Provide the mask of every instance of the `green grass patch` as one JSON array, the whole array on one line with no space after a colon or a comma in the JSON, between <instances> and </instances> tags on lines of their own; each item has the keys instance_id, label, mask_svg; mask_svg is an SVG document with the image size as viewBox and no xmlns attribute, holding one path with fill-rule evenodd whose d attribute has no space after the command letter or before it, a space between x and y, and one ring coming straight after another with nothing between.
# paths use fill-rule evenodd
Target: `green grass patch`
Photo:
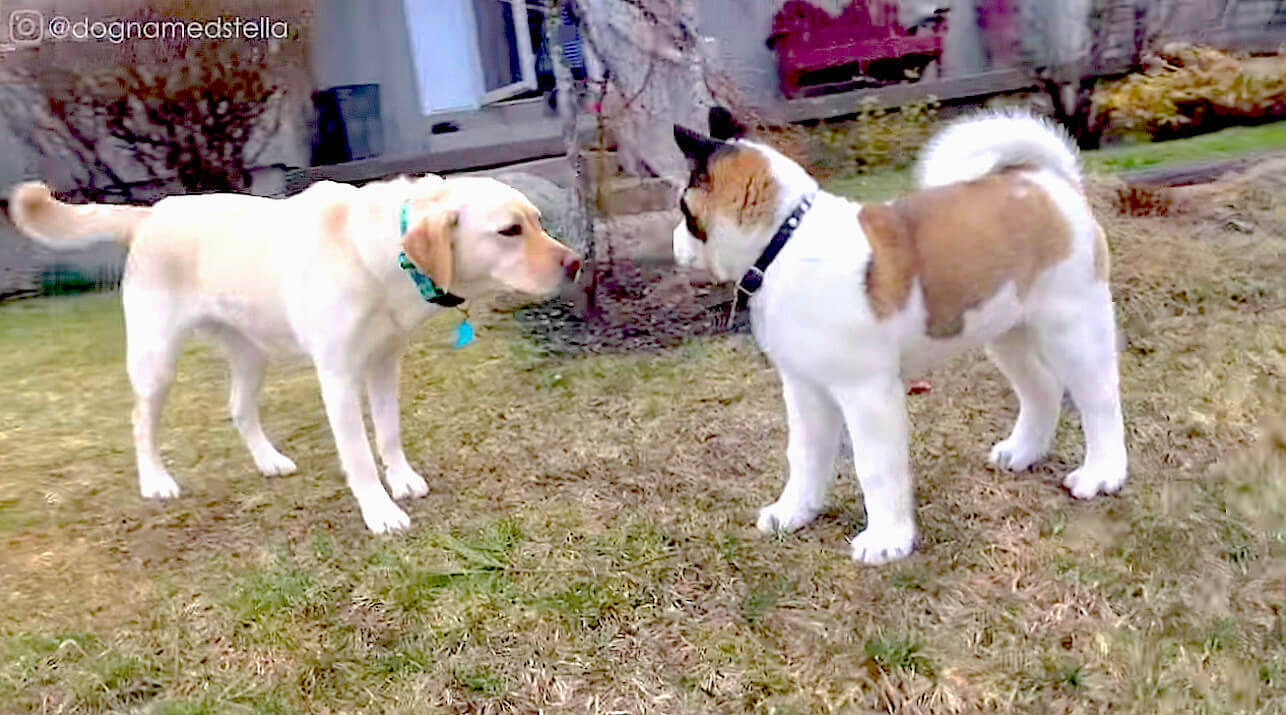
<instances>
[{"instance_id":1,"label":"green grass patch","mask_svg":"<svg viewBox=\"0 0 1286 715\"><path fill-rule=\"evenodd\" d=\"M97 635L82 633L52 633L9 633L5 638L7 658L0 676L0 700L14 707L35 708L52 696L55 700L69 698L87 708L112 711L130 709L150 700L163 691L163 674L157 662L145 655L122 651L106 643Z\"/></svg>"},{"instance_id":2,"label":"green grass patch","mask_svg":"<svg viewBox=\"0 0 1286 715\"><path fill-rule=\"evenodd\" d=\"M896 671L900 670L927 676L933 676L935 671L933 663L923 651L922 641L906 636L880 636L867 641L864 647L864 653L884 671Z\"/></svg>"},{"instance_id":3,"label":"green grass patch","mask_svg":"<svg viewBox=\"0 0 1286 715\"><path fill-rule=\"evenodd\" d=\"M1086 169L1092 172L1111 174L1160 167L1251 156L1262 153L1286 151L1286 121L1255 127L1237 127L1195 137L1150 143L1138 143L1082 152L1081 156ZM860 201L882 201L914 190L914 178L910 169L886 169L864 174L841 174L826 182L824 189Z\"/></svg>"},{"instance_id":4,"label":"green grass patch","mask_svg":"<svg viewBox=\"0 0 1286 715\"><path fill-rule=\"evenodd\" d=\"M312 573L286 562L279 562L270 569L248 575L236 586L228 604L239 619L249 622L258 623L278 618L306 614L328 603L328 594Z\"/></svg>"},{"instance_id":5,"label":"green grass patch","mask_svg":"<svg viewBox=\"0 0 1286 715\"><path fill-rule=\"evenodd\" d=\"M824 188L828 191L860 201L880 201L896 197L909 192L915 188L914 178L910 169L894 169L876 170L869 173L859 174L838 175L825 183Z\"/></svg>"},{"instance_id":6,"label":"green grass patch","mask_svg":"<svg viewBox=\"0 0 1286 715\"><path fill-rule=\"evenodd\" d=\"M460 685L469 691L488 697L494 698L503 695L509 688L504 678L484 667L479 667L457 674L456 678Z\"/></svg>"},{"instance_id":7,"label":"green grass patch","mask_svg":"<svg viewBox=\"0 0 1286 715\"><path fill-rule=\"evenodd\" d=\"M1157 142L1129 144L1083 153L1084 163L1090 170L1109 173L1156 168L1163 166L1248 156L1260 153L1286 151L1286 122L1277 122L1253 127L1236 127L1194 137Z\"/></svg>"},{"instance_id":8,"label":"green grass patch","mask_svg":"<svg viewBox=\"0 0 1286 715\"><path fill-rule=\"evenodd\" d=\"M749 623L753 624L761 621L764 615L776 607L783 597L791 591L793 585L787 577L779 575L764 578L750 586L741 604L742 617Z\"/></svg>"}]
</instances>

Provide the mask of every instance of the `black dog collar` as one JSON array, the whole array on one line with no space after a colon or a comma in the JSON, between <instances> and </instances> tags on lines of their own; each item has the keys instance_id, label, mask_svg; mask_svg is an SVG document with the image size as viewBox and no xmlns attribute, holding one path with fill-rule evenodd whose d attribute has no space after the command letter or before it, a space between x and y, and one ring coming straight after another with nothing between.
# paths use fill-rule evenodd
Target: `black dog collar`
<instances>
[{"instance_id":1,"label":"black dog collar","mask_svg":"<svg viewBox=\"0 0 1286 715\"><path fill-rule=\"evenodd\" d=\"M809 196L803 199L781 225L759 257L752 266L742 277L736 286L736 298L727 323L732 324L738 311L746 307L751 296L761 288L766 270L776 257L793 234L803 217L811 207L815 197Z\"/></svg>"}]
</instances>

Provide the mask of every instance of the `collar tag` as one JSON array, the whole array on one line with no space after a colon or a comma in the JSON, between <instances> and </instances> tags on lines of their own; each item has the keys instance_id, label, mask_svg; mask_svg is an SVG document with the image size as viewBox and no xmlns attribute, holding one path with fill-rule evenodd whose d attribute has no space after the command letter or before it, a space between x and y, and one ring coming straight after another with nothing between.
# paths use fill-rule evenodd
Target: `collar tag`
<instances>
[{"instance_id":1,"label":"collar tag","mask_svg":"<svg viewBox=\"0 0 1286 715\"><path fill-rule=\"evenodd\" d=\"M468 345L473 342L475 335L474 330L466 312L465 316L458 325L455 332L455 337L454 348L458 350Z\"/></svg>"}]
</instances>

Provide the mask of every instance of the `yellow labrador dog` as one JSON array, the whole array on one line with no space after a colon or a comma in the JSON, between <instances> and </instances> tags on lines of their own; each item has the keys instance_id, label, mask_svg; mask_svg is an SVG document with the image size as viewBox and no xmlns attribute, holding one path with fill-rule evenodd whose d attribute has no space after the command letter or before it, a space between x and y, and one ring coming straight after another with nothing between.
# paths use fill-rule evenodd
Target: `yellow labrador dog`
<instances>
[{"instance_id":1,"label":"yellow labrador dog","mask_svg":"<svg viewBox=\"0 0 1286 715\"><path fill-rule=\"evenodd\" d=\"M423 177L356 186L322 182L287 200L228 194L169 197L150 207L66 204L55 200L44 184L28 183L15 188L10 203L12 219L28 235L54 248L88 241L117 240L130 246L122 293L126 321L128 374L136 396L133 421L140 489L145 498L175 498L180 489L162 464L155 433L183 340L195 332L211 337L225 349L231 370L230 413L260 472L268 476L292 473L297 466L273 446L261 428L257 398L269 354L305 355L315 366L340 460L367 527L376 534L406 529L410 519L383 488L363 425L361 393L366 388L378 447L393 498L424 496L428 486L408 463L401 444L397 387L400 361L412 331L434 312L488 292L506 289L537 295L550 294L580 269L580 257L544 233L537 208L521 193L492 179Z\"/></svg>"},{"instance_id":2,"label":"yellow labrador dog","mask_svg":"<svg viewBox=\"0 0 1286 715\"><path fill-rule=\"evenodd\" d=\"M693 168L673 238L676 261L708 270L719 280L738 282L739 304L749 308L753 333L780 373L787 410L789 477L778 500L759 511L760 530L795 530L810 522L822 507L832 478L843 425L848 428L866 508L866 527L852 542L853 558L875 564L909 555L917 539L902 376L914 376L962 350L982 345L1015 389L1021 406L1013 432L990 451L993 465L1021 471L1043 458L1051 446L1065 389L1081 412L1086 444L1085 461L1062 482L1073 496L1085 499L1119 490L1126 479L1127 459L1120 402L1113 307L1108 282L1108 247L1086 199L1074 147L1058 127L1022 113L980 114L948 126L930 143L919 167L920 191L894 201L859 203L828 193L797 164L766 145L744 138L745 129L722 108L710 112L710 137L675 126L676 141Z\"/></svg>"}]
</instances>

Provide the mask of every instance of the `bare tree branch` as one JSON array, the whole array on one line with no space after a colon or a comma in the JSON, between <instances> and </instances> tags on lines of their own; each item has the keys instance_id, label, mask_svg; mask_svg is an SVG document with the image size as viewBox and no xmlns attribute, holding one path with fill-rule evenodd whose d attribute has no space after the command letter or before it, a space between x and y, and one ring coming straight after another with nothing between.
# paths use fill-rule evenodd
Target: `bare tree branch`
<instances>
[{"instance_id":1,"label":"bare tree branch","mask_svg":"<svg viewBox=\"0 0 1286 715\"><path fill-rule=\"evenodd\" d=\"M19 50L9 57L10 80L30 89L37 101L24 131L46 136L39 144L64 147L64 153L84 167L87 187L103 184L125 186L126 178L176 178L187 191L238 190L248 188L250 167L270 147L282 124L282 112L307 84L305 22L311 15L311 0L246 0L246 6L259 4L265 16L289 16L291 37L285 41L243 38L138 40L120 49L83 43L64 43ZM214 0L113 0L96 9L106 15L142 22L217 17L226 14ZM116 56L98 56L114 50Z\"/></svg>"}]
</instances>

